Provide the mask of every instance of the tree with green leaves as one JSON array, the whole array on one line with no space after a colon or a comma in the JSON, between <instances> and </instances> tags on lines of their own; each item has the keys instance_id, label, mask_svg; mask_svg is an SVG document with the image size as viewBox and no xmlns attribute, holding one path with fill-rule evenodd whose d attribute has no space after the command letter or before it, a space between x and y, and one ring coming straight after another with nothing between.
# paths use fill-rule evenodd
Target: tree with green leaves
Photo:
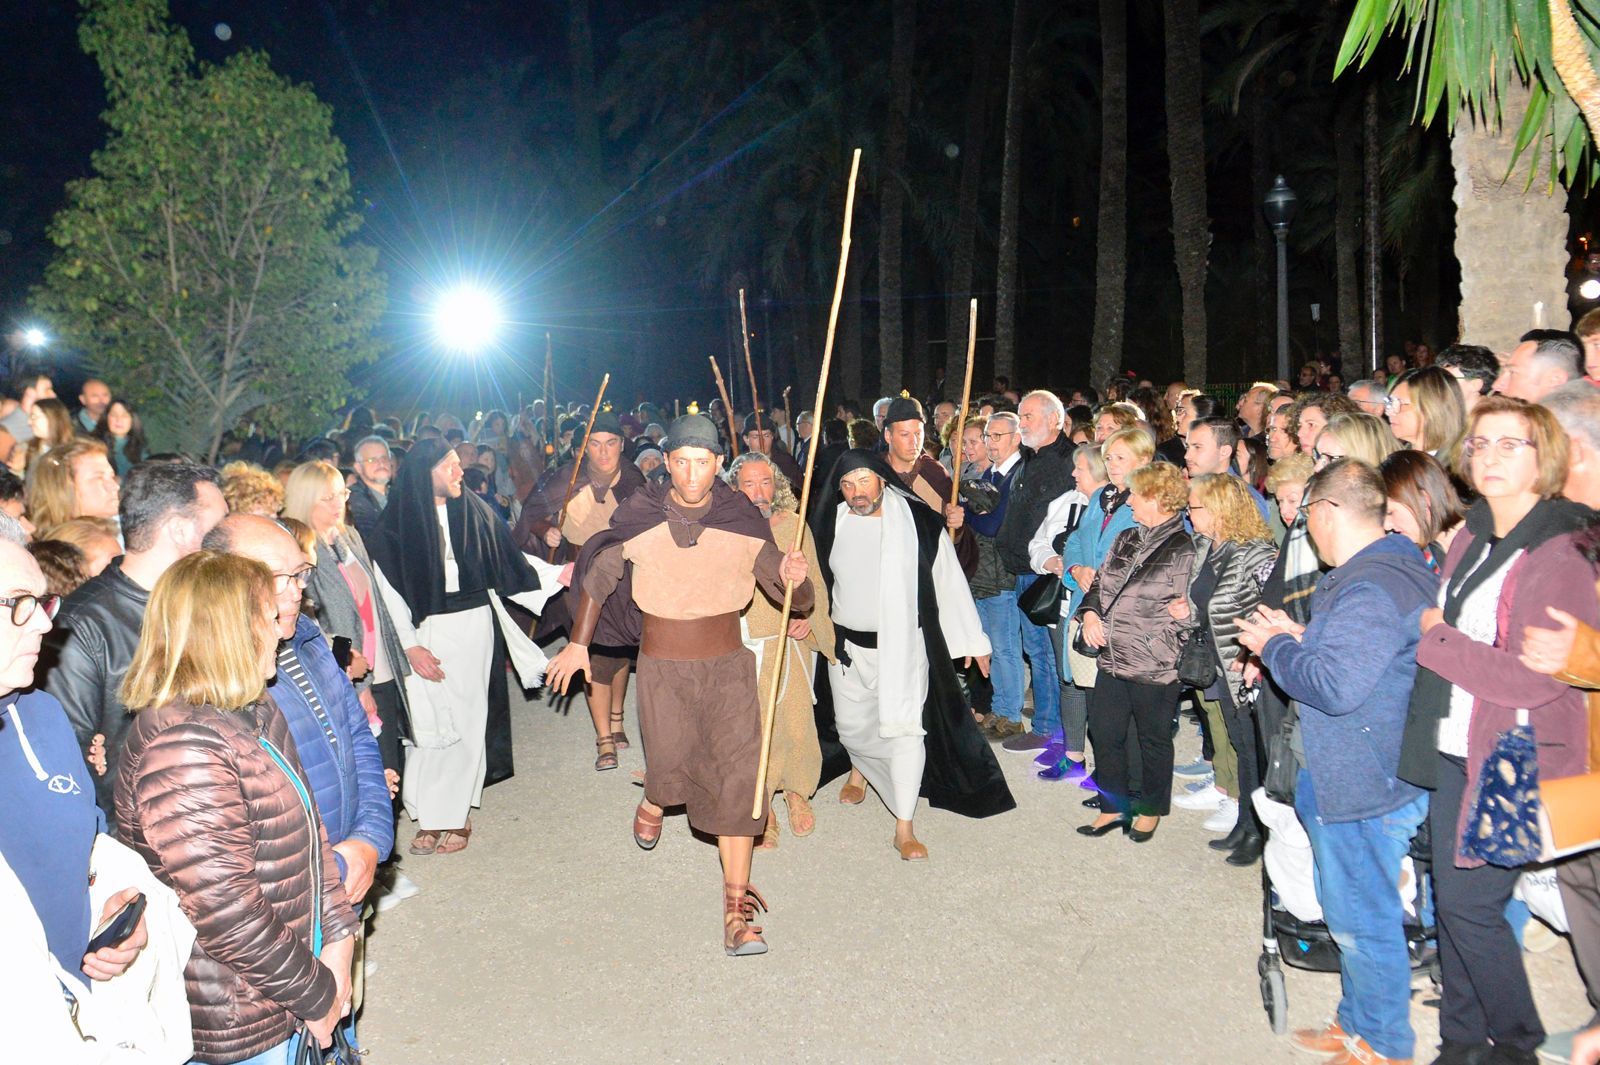
<instances>
[{"instance_id":1,"label":"tree with green leaves","mask_svg":"<svg viewBox=\"0 0 1600 1065\"><path fill-rule=\"evenodd\" d=\"M93 156L93 177L72 183L48 233L57 250L36 297L57 328L117 390L143 409L159 440L215 459L224 433L248 417L267 429L311 432L346 395L348 370L377 357L373 330L384 310L384 284L372 249L350 241L361 220L351 208L345 149L331 131L332 113L312 92L273 73L265 54L245 51L218 65L197 63L187 35L169 22L166 0L85 0L79 41L104 72L109 103L107 145Z\"/></svg>"},{"instance_id":2,"label":"tree with green leaves","mask_svg":"<svg viewBox=\"0 0 1600 1065\"><path fill-rule=\"evenodd\" d=\"M1593 131L1600 128L1600 81L1595 74L1595 56L1600 50L1600 2L1590 0L1358 0L1335 65L1335 76L1351 66L1365 66L1391 33L1406 40L1406 68L1417 76L1415 118L1425 126L1442 116L1451 132L1457 188L1456 250L1462 268L1462 339L1504 348L1542 313L1544 325L1565 326L1566 198L1554 194L1559 185L1591 188L1600 172ZM1512 180L1520 168L1526 177Z\"/></svg>"}]
</instances>

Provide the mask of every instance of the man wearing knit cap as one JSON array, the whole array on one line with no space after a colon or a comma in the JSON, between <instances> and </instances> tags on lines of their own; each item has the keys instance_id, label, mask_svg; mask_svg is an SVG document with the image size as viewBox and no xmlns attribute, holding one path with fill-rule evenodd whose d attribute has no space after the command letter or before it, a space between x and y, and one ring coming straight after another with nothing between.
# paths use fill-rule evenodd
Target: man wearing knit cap
<instances>
[{"instance_id":1,"label":"man wearing knit cap","mask_svg":"<svg viewBox=\"0 0 1600 1065\"><path fill-rule=\"evenodd\" d=\"M812 608L813 591L803 553L782 554L758 508L720 478L725 449L709 417L693 414L674 420L664 444L670 483L645 485L618 507L608 529L590 538L578 557L571 583L576 598L569 644L551 662L547 676L552 689L563 693L575 674L589 670L591 644L638 641L640 729L646 752L645 798L635 812L634 841L647 851L659 842L665 806L685 806L691 828L717 837L723 876L723 947L729 956L760 954L768 949L753 921L762 900L749 883L754 838L763 832L767 813L764 800L758 817L752 818L762 726L755 657L741 642L740 616L759 586L768 597L781 602L787 580L795 585L791 607L802 616Z\"/></svg>"},{"instance_id":2,"label":"man wearing knit cap","mask_svg":"<svg viewBox=\"0 0 1600 1065\"><path fill-rule=\"evenodd\" d=\"M584 449L575 485L572 460L545 474L527 498L513 536L520 550L548 558L553 550L557 562L571 561L590 537L606 529L619 504L646 483L643 472L632 463L623 460L624 437L619 418L607 408L597 414ZM585 685L585 693L596 735L596 771L610 770L618 767L618 751L629 746L624 727L624 701L634 651L633 647L595 647ZM547 607L535 636L541 638L570 627L569 594L563 593Z\"/></svg>"},{"instance_id":3,"label":"man wearing knit cap","mask_svg":"<svg viewBox=\"0 0 1600 1065\"><path fill-rule=\"evenodd\" d=\"M903 394L891 400L883 424L883 437L887 446L887 461L908 491L941 515L949 503L952 482L944 468L923 450L926 426L920 401Z\"/></svg>"},{"instance_id":4,"label":"man wearing knit cap","mask_svg":"<svg viewBox=\"0 0 1600 1065\"><path fill-rule=\"evenodd\" d=\"M742 433L746 451L758 453L767 457L774 467L794 484L800 484L803 479L803 471L790 453L782 445L774 446L774 433L772 424L765 411L749 413L744 420Z\"/></svg>"}]
</instances>

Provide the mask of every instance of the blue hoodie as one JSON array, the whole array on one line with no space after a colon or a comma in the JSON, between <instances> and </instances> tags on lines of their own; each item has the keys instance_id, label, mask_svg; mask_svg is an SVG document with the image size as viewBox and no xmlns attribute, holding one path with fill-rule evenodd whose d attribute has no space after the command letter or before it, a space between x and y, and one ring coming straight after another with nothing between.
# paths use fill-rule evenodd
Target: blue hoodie
<instances>
[{"instance_id":1,"label":"blue hoodie","mask_svg":"<svg viewBox=\"0 0 1600 1065\"><path fill-rule=\"evenodd\" d=\"M1335 823L1357 821L1390 813L1422 793L1397 776L1401 742L1417 666L1420 610L1436 602L1438 581L1415 546L1401 536L1390 534L1363 549L1344 564L1322 576L1312 596L1312 618L1300 641L1287 636L1275 636L1264 648L1262 660L1281 690L1301 704L1300 723L1307 770L1311 775L1322 820Z\"/></svg>"},{"instance_id":2,"label":"blue hoodie","mask_svg":"<svg viewBox=\"0 0 1600 1065\"><path fill-rule=\"evenodd\" d=\"M105 829L104 818L95 802L91 775L66 714L55 698L41 690L0 697L0 853L22 883L45 931L48 945L65 972L80 972L90 933L89 856L97 835Z\"/></svg>"},{"instance_id":3,"label":"blue hoodie","mask_svg":"<svg viewBox=\"0 0 1600 1065\"><path fill-rule=\"evenodd\" d=\"M302 614L290 642L322 705L319 715L281 665L267 692L288 723L306 777L332 845L354 837L375 847L380 863L390 855L394 838L394 816L378 746L352 685L334 660L331 649L315 623ZM341 879L346 875L344 858L335 853Z\"/></svg>"}]
</instances>

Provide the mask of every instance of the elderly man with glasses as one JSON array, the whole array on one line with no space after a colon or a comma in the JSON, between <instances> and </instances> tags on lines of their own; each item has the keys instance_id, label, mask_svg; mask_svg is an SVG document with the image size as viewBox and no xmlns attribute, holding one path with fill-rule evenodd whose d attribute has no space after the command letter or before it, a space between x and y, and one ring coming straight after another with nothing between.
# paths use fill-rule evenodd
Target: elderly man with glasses
<instances>
[{"instance_id":1,"label":"elderly man with glasses","mask_svg":"<svg viewBox=\"0 0 1600 1065\"><path fill-rule=\"evenodd\" d=\"M350 522L366 541L370 539L387 502L389 485L394 471L394 463L388 442L380 436L368 436L357 443L354 452L354 468L357 481L351 489L348 501L348 511Z\"/></svg>"}]
</instances>

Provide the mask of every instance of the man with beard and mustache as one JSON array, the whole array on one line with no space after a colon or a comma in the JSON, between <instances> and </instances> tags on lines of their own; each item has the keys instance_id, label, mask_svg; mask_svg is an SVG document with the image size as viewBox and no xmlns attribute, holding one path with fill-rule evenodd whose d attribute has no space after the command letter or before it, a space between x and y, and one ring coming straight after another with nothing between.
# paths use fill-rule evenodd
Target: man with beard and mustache
<instances>
[{"instance_id":1,"label":"man with beard and mustache","mask_svg":"<svg viewBox=\"0 0 1600 1065\"><path fill-rule=\"evenodd\" d=\"M576 596L570 643L549 663L548 680L556 692L564 692L575 674L589 670L590 644L638 642L640 728L646 754L645 798L634 813L635 843L649 851L660 841L665 806L686 806L691 828L716 837L723 876L723 947L729 956L763 955L768 948L753 920L764 901L749 883L754 837L763 833L767 810L752 818L762 729L755 656L743 645L739 618L758 586L771 598L782 600L786 581L794 585L791 607L802 615L812 608L813 591L803 553L782 554L768 524L751 502L720 479L725 447L709 417L691 413L674 421L665 442L670 484L644 486L617 509L607 530L589 539L579 556L572 578Z\"/></svg>"},{"instance_id":2,"label":"man with beard and mustache","mask_svg":"<svg viewBox=\"0 0 1600 1065\"><path fill-rule=\"evenodd\" d=\"M1016 806L991 749L981 736L959 687L953 659L976 660L981 672L988 673L990 645L940 515L914 498L882 457L857 448L843 454L810 521L832 606L837 662L829 668L833 720L819 715L819 736L825 745L825 780L851 769L839 801L852 806L864 800L868 780L897 819L892 843L904 861L926 860L929 851L914 835L913 820L919 793L933 805L971 817L986 817Z\"/></svg>"},{"instance_id":3,"label":"man with beard and mustache","mask_svg":"<svg viewBox=\"0 0 1600 1065\"><path fill-rule=\"evenodd\" d=\"M585 444L575 486L571 461L546 474L526 500L513 537L521 550L562 562L572 561L590 537L606 529L619 504L646 483L644 474L635 464L624 459L624 432L619 417L607 408L597 414ZM584 693L596 735L596 771L618 768L618 751L630 746L624 727L624 704L635 647L594 647ZM535 634L540 639L570 627L569 596L562 595L550 606Z\"/></svg>"},{"instance_id":4,"label":"man with beard and mustache","mask_svg":"<svg viewBox=\"0 0 1600 1065\"><path fill-rule=\"evenodd\" d=\"M767 782L769 796L783 792L792 830L797 837L811 834L816 822L808 801L818 788L822 760L813 708L812 686L816 652L834 662L834 640L826 591L818 586L810 618L791 616L784 625L776 605L763 596L755 596L744 612L745 644L757 653L760 667L758 691L766 699L778 660L774 644L788 630L783 642L787 661L776 708ZM763 455L751 451L738 457L729 468L728 481L749 499L769 522L775 542L784 547L792 544L799 521L798 504L788 479ZM760 848L776 847L779 833L777 816L770 814ZM818 569L814 544L808 536L801 545L810 569Z\"/></svg>"}]
</instances>

